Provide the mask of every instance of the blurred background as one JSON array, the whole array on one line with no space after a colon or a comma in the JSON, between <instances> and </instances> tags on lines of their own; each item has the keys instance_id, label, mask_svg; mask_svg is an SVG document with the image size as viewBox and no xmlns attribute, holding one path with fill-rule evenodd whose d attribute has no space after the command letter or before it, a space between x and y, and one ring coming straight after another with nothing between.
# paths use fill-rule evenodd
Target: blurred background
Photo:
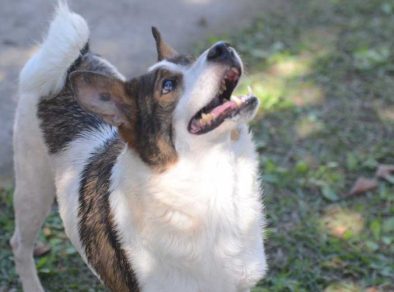
<instances>
[{"instance_id":1,"label":"blurred background","mask_svg":"<svg viewBox=\"0 0 394 292\"><path fill-rule=\"evenodd\" d=\"M263 105L252 126L259 154L267 218L266 244L270 267L267 277L252 291L394 291L394 2L390 0L178 0L162 0L70 1L70 7L87 19L91 29L91 48L107 58L128 76L142 73L156 60L154 45L149 26L158 26L165 38L179 51L196 55L216 41L224 39L230 41L242 55L247 72L238 90L242 94L250 84ZM35 49L47 29L55 1L43 0L0 0L0 131L0 292L20 290L8 244L13 228L12 199L12 163L11 140L13 115L17 98L16 88L18 72ZM105 291L84 265L64 234L55 206L40 235L40 241L52 249L48 254L44 248L36 260L41 279L48 291Z\"/></svg>"}]
</instances>

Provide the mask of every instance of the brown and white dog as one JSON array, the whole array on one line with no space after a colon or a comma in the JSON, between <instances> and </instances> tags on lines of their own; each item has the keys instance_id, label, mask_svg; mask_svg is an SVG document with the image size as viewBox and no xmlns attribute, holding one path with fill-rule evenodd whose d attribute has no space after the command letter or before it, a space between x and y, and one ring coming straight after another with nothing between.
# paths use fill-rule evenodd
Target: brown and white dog
<instances>
[{"instance_id":1,"label":"brown and white dog","mask_svg":"<svg viewBox=\"0 0 394 292\"><path fill-rule=\"evenodd\" d=\"M106 60L91 52L88 45L89 29L84 19L69 10L66 4L60 4L47 36L39 50L27 63L20 74L20 95L14 129L14 141L16 186L14 198L16 226L11 242L17 269L25 291L43 291L36 270L32 254L36 236L56 196L66 233L84 260L105 285L112 291L167 291L172 292L249 291L265 273L266 265L262 236L264 220L258 176L258 160L247 124L254 116L258 107L258 99L252 95L241 97L231 96L243 70L242 63L236 51L226 43L218 42L194 60L179 54L162 40L160 33L153 27L159 59L145 74L128 80Z\"/></svg>"}]
</instances>

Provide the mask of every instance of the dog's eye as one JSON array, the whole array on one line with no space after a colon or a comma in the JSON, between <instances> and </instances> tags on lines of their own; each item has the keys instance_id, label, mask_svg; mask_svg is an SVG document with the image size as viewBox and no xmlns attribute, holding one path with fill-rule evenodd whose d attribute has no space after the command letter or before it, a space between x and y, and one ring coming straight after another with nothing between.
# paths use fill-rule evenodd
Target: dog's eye
<instances>
[{"instance_id":1,"label":"dog's eye","mask_svg":"<svg viewBox=\"0 0 394 292\"><path fill-rule=\"evenodd\" d=\"M175 90L176 86L176 82L175 80L165 79L162 84L162 95L168 94L170 92L174 90Z\"/></svg>"}]
</instances>

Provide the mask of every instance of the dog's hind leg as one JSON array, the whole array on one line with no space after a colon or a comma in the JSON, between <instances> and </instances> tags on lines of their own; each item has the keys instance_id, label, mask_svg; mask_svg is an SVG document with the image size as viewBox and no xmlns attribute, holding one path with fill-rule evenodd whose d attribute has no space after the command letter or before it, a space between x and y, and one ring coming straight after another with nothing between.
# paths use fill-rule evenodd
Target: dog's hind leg
<instances>
[{"instance_id":1,"label":"dog's hind leg","mask_svg":"<svg viewBox=\"0 0 394 292\"><path fill-rule=\"evenodd\" d=\"M55 196L54 177L49 160L48 150L45 145L37 114L37 107L41 98L47 98L60 92L65 83L68 69L80 55L80 51L86 46L89 36L89 31L86 21L80 16L70 11L65 1L60 1L54 19L51 23L47 36L38 51L27 63L22 70L19 79L19 85L20 99L18 103L14 128L14 153L16 189L14 196L15 220L15 232L11 240L11 244L13 248L17 271L20 276L25 291L43 291L42 287L38 278L33 257L34 243L38 232L50 209Z\"/></svg>"},{"instance_id":2,"label":"dog's hind leg","mask_svg":"<svg viewBox=\"0 0 394 292\"><path fill-rule=\"evenodd\" d=\"M18 106L18 110L14 130L14 152L15 174L14 210L15 212L15 232L10 242L13 250L16 270L20 277L24 291L44 291L38 278L33 255L34 244L38 233L51 208L55 195L54 178L49 163L49 158L38 125L38 121L34 114L29 112L35 108L32 104L34 99L30 99L22 97Z\"/></svg>"},{"instance_id":3,"label":"dog's hind leg","mask_svg":"<svg viewBox=\"0 0 394 292\"><path fill-rule=\"evenodd\" d=\"M16 179L16 187L14 195L15 225L15 231L11 241L17 273L18 273L22 283L24 291L43 291L37 273L33 256L34 244L38 233L51 208L54 199L55 191L50 173L46 172L50 170L42 162L35 165L30 164L31 160L27 160L24 168L19 170Z\"/></svg>"}]
</instances>

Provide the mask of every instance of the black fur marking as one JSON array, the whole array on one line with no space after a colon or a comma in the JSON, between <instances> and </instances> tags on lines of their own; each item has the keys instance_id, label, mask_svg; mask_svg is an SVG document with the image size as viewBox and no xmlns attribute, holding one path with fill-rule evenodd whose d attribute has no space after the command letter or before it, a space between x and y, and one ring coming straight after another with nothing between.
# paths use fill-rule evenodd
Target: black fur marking
<instances>
[{"instance_id":1,"label":"black fur marking","mask_svg":"<svg viewBox=\"0 0 394 292\"><path fill-rule=\"evenodd\" d=\"M80 185L79 231L82 244L84 246L87 259L89 263L98 274L105 285L112 291L139 291L138 283L135 275L120 244L116 230L114 225L109 203L109 191L111 172L117 157L125 144L120 140L118 136L106 141L104 146L99 148L90 158L82 174Z\"/></svg>"},{"instance_id":2,"label":"black fur marking","mask_svg":"<svg viewBox=\"0 0 394 292\"><path fill-rule=\"evenodd\" d=\"M76 70L80 65L82 63L82 59L84 55L85 55L89 52L90 48L89 47L89 43L86 43L85 45L80 52L80 55L74 62L70 67L67 73L68 76L71 72L72 72Z\"/></svg>"},{"instance_id":3,"label":"black fur marking","mask_svg":"<svg viewBox=\"0 0 394 292\"><path fill-rule=\"evenodd\" d=\"M81 108L73 96L69 94L64 95L60 95L50 98L41 100L38 106L38 116L41 121L41 125L40 126L43 131L45 140L51 154L54 154L65 149L68 144L79 136L85 131L90 130L97 130L102 125L104 125L104 121L95 115L87 112Z\"/></svg>"},{"instance_id":4,"label":"black fur marking","mask_svg":"<svg viewBox=\"0 0 394 292\"><path fill-rule=\"evenodd\" d=\"M37 115L41 122L40 126L43 131L45 140L51 154L54 154L65 149L69 143L87 131L96 130L106 124L101 118L82 109L75 99L69 81L67 80L64 88L60 93L55 96L43 97L39 103ZM92 71L115 77L116 73L109 67L101 61L99 57L89 52L88 43L81 52L81 56L73 63L68 72L68 75L75 70L81 70Z\"/></svg>"}]
</instances>

